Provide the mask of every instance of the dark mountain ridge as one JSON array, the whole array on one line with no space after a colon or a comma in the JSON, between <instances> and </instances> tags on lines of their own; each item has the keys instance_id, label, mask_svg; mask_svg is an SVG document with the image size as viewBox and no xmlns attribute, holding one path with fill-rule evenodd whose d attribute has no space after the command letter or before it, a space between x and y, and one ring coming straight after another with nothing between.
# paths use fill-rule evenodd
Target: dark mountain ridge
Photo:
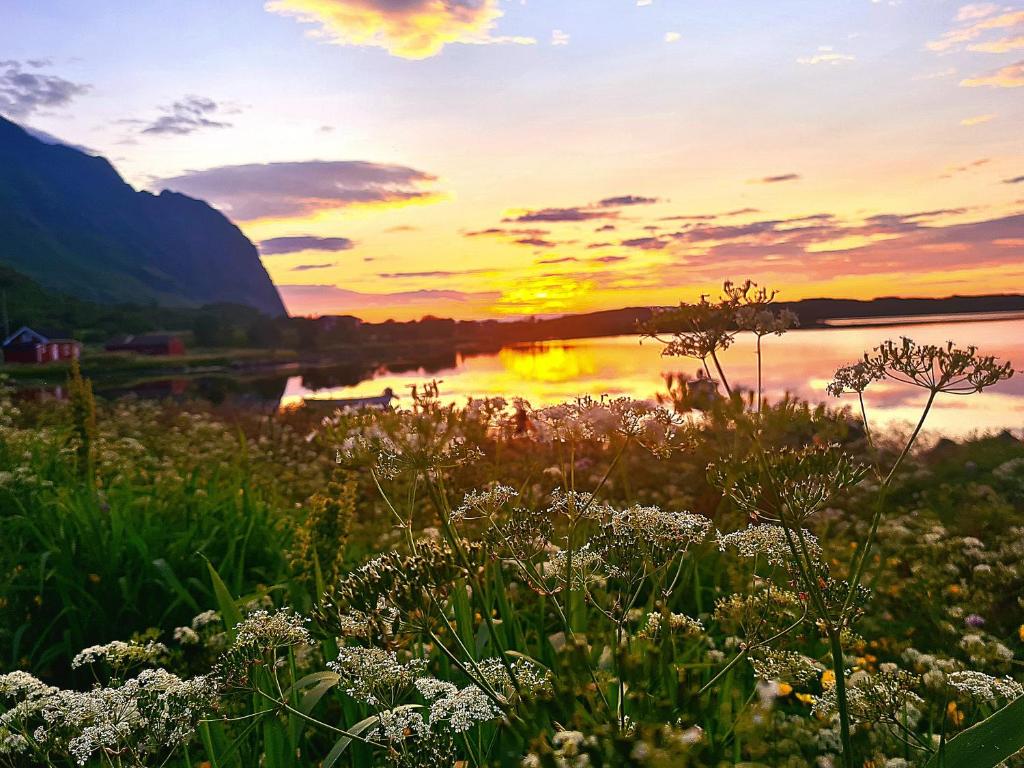
<instances>
[{"instance_id":1,"label":"dark mountain ridge","mask_svg":"<svg viewBox=\"0 0 1024 768\"><path fill-rule=\"evenodd\" d=\"M51 289L98 303L155 303L162 306L195 307L216 303L244 304L272 316L285 315L285 308L252 243L229 219L206 203L168 190L156 195L130 187L107 160L64 145L42 142L14 123L0 117L0 261Z\"/></svg>"}]
</instances>

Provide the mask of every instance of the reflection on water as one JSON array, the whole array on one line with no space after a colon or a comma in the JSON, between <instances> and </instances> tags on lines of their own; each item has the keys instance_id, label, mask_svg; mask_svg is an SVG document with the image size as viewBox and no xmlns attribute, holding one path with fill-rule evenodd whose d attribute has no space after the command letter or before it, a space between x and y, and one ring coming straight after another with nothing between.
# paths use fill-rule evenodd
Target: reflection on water
<instances>
[{"instance_id":1,"label":"reflection on water","mask_svg":"<svg viewBox=\"0 0 1024 768\"><path fill-rule=\"evenodd\" d=\"M678 371L694 374L696 361L661 357L659 344L633 336L574 340L509 346L494 354L469 357L457 354L448 367L436 366L400 371L382 367L356 383L323 387L313 386L309 376L288 378L281 405L297 405L304 397L343 398L375 396L389 386L407 402L409 387L434 377L440 379L443 398L461 403L470 397L523 397L538 406L585 395L627 395L646 399L663 390L663 373ZM765 339L765 393L773 400L788 392L815 402L826 400L825 387L836 367L851 363L882 340L907 335L922 343L977 344L983 353L1014 361L1018 369L1024 369L1024 319L998 321L942 323L909 327L808 329ZM975 397L939 396L929 427L953 435L1008 428L1018 431L1024 426L1024 373ZM919 390L881 384L869 391L868 405L878 422L903 422L916 418L924 399ZM724 353L723 362L731 384L750 388L756 384L756 362L752 338L739 336L735 345Z\"/></svg>"}]
</instances>

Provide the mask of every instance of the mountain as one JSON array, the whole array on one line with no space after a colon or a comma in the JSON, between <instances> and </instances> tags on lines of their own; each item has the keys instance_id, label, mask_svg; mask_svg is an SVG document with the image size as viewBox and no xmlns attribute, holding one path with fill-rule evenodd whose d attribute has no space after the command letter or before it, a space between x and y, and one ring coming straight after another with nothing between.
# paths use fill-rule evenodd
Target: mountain
<instances>
[{"instance_id":1,"label":"mountain","mask_svg":"<svg viewBox=\"0 0 1024 768\"><path fill-rule=\"evenodd\" d=\"M0 261L32 278L45 287L94 302L152 304L164 306L193 307L217 303L245 304L273 316L285 315L284 304L259 259L256 248L233 223L206 203L168 190L156 195L131 188L106 159L68 146L40 140L16 124L0 117Z\"/></svg>"}]
</instances>

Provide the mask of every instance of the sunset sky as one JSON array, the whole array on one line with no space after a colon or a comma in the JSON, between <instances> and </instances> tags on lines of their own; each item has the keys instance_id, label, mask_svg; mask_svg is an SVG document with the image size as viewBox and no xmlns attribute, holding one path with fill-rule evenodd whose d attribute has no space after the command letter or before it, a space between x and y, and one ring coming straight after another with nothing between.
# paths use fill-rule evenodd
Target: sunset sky
<instances>
[{"instance_id":1,"label":"sunset sky","mask_svg":"<svg viewBox=\"0 0 1024 768\"><path fill-rule=\"evenodd\" d=\"M460 0L77 0L0 0L0 115L107 157L136 188L177 190L209 201L230 216L261 249L262 259L293 314L348 313L375 320L433 314L463 318L554 314L689 300L727 280L749 277L779 288L784 298L1024 292L1024 3L950 3L939 0Z\"/></svg>"}]
</instances>

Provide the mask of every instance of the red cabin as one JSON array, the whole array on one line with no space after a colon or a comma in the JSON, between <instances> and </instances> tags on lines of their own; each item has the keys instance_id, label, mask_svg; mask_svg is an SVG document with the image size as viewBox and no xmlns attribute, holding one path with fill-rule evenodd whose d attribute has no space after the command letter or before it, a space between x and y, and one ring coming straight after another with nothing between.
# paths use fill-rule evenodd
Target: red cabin
<instances>
[{"instance_id":1,"label":"red cabin","mask_svg":"<svg viewBox=\"0 0 1024 768\"><path fill-rule=\"evenodd\" d=\"M23 326L5 339L2 344L4 361L8 363L17 363L40 364L78 359L81 353L81 343L71 338L69 333L53 331L37 331L27 326Z\"/></svg>"},{"instance_id":2,"label":"red cabin","mask_svg":"<svg viewBox=\"0 0 1024 768\"><path fill-rule=\"evenodd\" d=\"M144 355L169 356L185 355L185 345L179 336L171 333L151 333L146 334L118 336L110 340L105 346L106 351L131 352Z\"/></svg>"}]
</instances>

